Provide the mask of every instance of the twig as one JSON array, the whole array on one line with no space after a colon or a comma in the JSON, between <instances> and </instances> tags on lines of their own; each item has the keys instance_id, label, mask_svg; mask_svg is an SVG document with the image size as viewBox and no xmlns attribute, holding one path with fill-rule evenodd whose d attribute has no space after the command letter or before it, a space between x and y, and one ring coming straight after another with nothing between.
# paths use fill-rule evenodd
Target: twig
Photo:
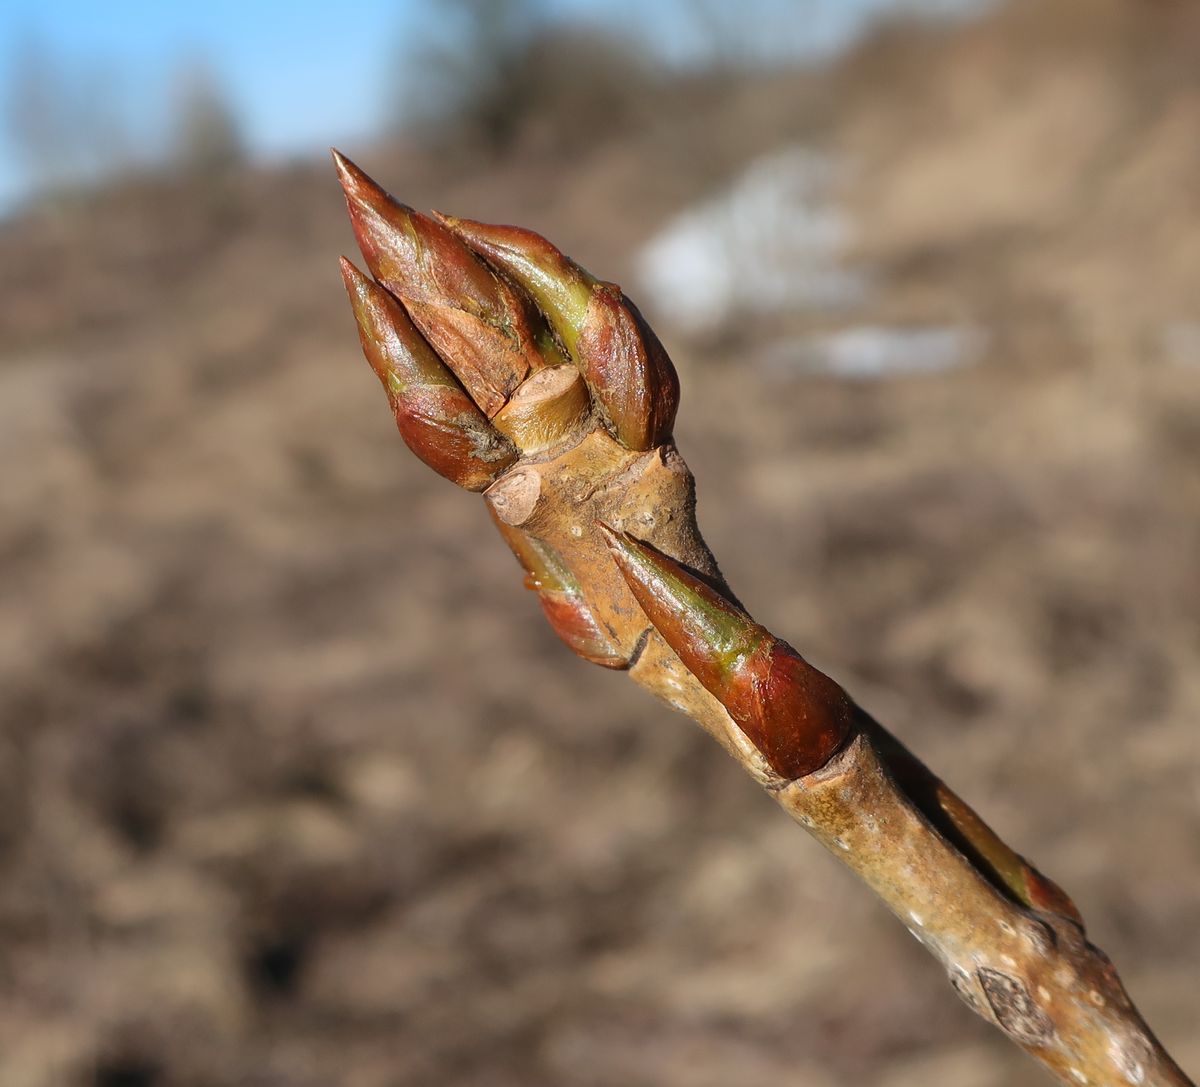
<instances>
[{"instance_id":1,"label":"twig","mask_svg":"<svg viewBox=\"0 0 1200 1087\"><path fill-rule=\"evenodd\" d=\"M663 347L619 288L594 279L535 233L441 217L429 219L394 201L351 163L334 153L356 235L376 282L342 262L365 353L387 390L402 435L418 457L465 488L483 491L495 521L558 635L583 658L628 672L637 683L699 722L816 839L863 879L941 964L958 996L1069 1085L1189 1087L1190 1082L1161 1046L1131 1003L1109 959L1087 941L1078 911L1065 893L1004 844L982 819L827 677L747 616L730 593L696 525L693 478L670 439L680 388Z\"/></svg>"}]
</instances>

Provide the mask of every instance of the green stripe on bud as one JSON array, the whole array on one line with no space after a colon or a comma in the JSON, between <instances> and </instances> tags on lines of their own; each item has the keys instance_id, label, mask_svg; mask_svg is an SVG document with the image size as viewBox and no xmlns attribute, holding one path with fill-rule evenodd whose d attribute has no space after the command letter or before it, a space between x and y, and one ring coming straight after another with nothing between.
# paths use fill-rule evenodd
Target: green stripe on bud
<instances>
[{"instance_id":1,"label":"green stripe on bud","mask_svg":"<svg viewBox=\"0 0 1200 1087\"><path fill-rule=\"evenodd\" d=\"M597 280L541 236L529 230L440 216L441 220L532 297L578 365L615 437L630 450L644 451L670 439L679 400L679 379L663 346L637 310L616 285Z\"/></svg>"},{"instance_id":2,"label":"green stripe on bud","mask_svg":"<svg viewBox=\"0 0 1200 1087\"><path fill-rule=\"evenodd\" d=\"M622 574L652 624L703 686L717 698L775 771L787 780L802 777L824 766L844 743L852 727L853 705L842 689L709 586L672 559L630 535L599 526Z\"/></svg>"}]
</instances>

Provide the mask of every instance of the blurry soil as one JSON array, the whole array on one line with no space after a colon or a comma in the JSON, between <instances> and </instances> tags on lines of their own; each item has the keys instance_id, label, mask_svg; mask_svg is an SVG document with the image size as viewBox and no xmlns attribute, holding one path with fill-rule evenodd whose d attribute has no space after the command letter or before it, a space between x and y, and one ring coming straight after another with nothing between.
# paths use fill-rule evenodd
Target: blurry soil
<instances>
[{"instance_id":1,"label":"blurry soil","mask_svg":"<svg viewBox=\"0 0 1200 1087\"><path fill-rule=\"evenodd\" d=\"M335 264L353 246L331 170L319 163L200 182L148 180L0 224L0 1080L8 1087L768 1085L995 1086L1041 1081L1031 1064L960 1004L917 944L690 723L557 644L477 500L435 477L404 451L359 351ZM992 331L987 361L967 370L870 382L764 372L754 360L768 337L820 319L800 314L693 340L663 326L685 384L678 439L699 480L701 523L742 599L923 754L1012 842L1070 890L1149 1019L1186 1068L1200 1072L1196 982L1200 961L1200 359L1181 357L1171 336L1200 318L1200 31L1193 4L1031 0L954 31L886 27L831 72L686 88L691 104L564 157L544 138L501 162L469 165L401 148L345 149L410 203L539 227L600 274L620 279L636 247L671 213L733 175L748 156L803 138L844 150L855 165L844 199L863 229L856 257L878 277L880 294L856 320L974 322Z\"/></svg>"}]
</instances>

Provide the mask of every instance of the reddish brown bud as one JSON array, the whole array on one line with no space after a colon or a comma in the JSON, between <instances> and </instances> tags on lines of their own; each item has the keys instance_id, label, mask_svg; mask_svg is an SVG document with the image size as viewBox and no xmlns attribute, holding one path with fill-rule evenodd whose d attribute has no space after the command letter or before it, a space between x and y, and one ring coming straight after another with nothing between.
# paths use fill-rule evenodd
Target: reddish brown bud
<instances>
[{"instance_id":1,"label":"reddish brown bud","mask_svg":"<svg viewBox=\"0 0 1200 1087\"><path fill-rule=\"evenodd\" d=\"M441 220L531 295L579 366L616 438L629 449L640 451L652 448L670 437L679 401L679 379L665 350L637 309L615 284L600 282L534 231L441 216Z\"/></svg>"},{"instance_id":2,"label":"reddish brown bud","mask_svg":"<svg viewBox=\"0 0 1200 1087\"><path fill-rule=\"evenodd\" d=\"M596 287L579 337L580 367L611 422L616 437L631 450L648 450L670 438L679 402L680 388L677 373L663 346L634 305L615 285L605 283Z\"/></svg>"},{"instance_id":3,"label":"reddish brown bud","mask_svg":"<svg viewBox=\"0 0 1200 1087\"><path fill-rule=\"evenodd\" d=\"M625 669L629 661L620 655L579 591L562 592L539 590L539 602L550 625L559 638L578 656L592 663L612 669Z\"/></svg>"},{"instance_id":4,"label":"reddish brown bud","mask_svg":"<svg viewBox=\"0 0 1200 1087\"><path fill-rule=\"evenodd\" d=\"M792 648L769 633L700 579L662 553L631 536L600 526L621 572L650 621L701 684L718 699L777 774L790 780L804 776L824 766L842 745L852 729L853 705L839 685L803 660Z\"/></svg>"},{"instance_id":5,"label":"reddish brown bud","mask_svg":"<svg viewBox=\"0 0 1200 1087\"><path fill-rule=\"evenodd\" d=\"M625 668L628 662L619 652L587 603L577 582L551 548L520 529L505 523L492 511L493 521L526 572L525 587L537 592L543 612L555 633L575 654L590 662L614 669Z\"/></svg>"},{"instance_id":6,"label":"reddish brown bud","mask_svg":"<svg viewBox=\"0 0 1200 1087\"><path fill-rule=\"evenodd\" d=\"M349 160L334 151L334 158L358 244L372 274L404 304L415 324L489 417L496 413L531 369L565 363L564 357L534 306L485 264L465 243L446 227L394 199Z\"/></svg>"},{"instance_id":7,"label":"reddish brown bud","mask_svg":"<svg viewBox=\"0 0 1200 1087\"><path fill-rule=\"evenodd\" d=\"M415 327L402 307L388 292L361 273L349 260L342 258L341 269L358 326L363 352L387 392L401 436L412 451L435 471L469 490L482 491L517 458L517 450L494 429Z\"/></svg>"},{"instance_id":8,"label":"reddish brown bud","mask_svg":"<svg viewBox=\"0 0 1200 1087\"><path fill-rule=\"evenodd\" d=\"M1071 899L1056 883L1044 876L1004 842L980 816L944 783L933 779L937 804L949 819L953 827L1015 899L1036 909L1057 914L1082 925L1082 917ZM922 774L933 777L912 755L905 752L899 758L902 775L906 771L909 779Z\"/></svg>"},{"instance_id":9,"label":"reddish brown bud","mask_svg":"<svg viewBox=\"0 0 1200 1087\"><path fill-rule=\"evenodd\" d=\"M769 650L761 652L745 665L754 691L754 718L759 722L759 736L743 727L776 771L786 778L799 778L824 766L843 744L850 732L853 716L853 705L841 687L829 677L812 666L784 641L774 638Z\"/></svg>"}]
</instances>

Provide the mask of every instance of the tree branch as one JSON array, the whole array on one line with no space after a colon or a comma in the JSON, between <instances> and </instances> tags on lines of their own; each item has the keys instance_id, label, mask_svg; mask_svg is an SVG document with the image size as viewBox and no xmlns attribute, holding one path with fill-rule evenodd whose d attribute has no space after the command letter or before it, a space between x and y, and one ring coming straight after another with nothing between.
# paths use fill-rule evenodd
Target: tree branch
<instances>
[{"instance_id":1,"label":"tree branch","mask_svg":"<svg viewBox=\"0 0 1200 1087\"><path fill-rule=\"evenodd\" d=\"M696 720L820 843L860 877L938 960L959 997L1067 1084L1100 1087L1188 1087L1191 1083L1158 1042L1129 999L1109 959L1087 941L1080 915L1066 894L1002 842L979 816L832 681L746 614L730 592L696 524L694 479L670 439L680 389L663 347L619 288L594 279L539 236L523 230L420 215L393 200L351 163L335 155L355 230L375 282L344 266L365 353L388 391L401 433L414 452L442 474L485 495L495 521L559 637L584 659L627 671L635 682Z\"/></svg>"}]
</instances>

